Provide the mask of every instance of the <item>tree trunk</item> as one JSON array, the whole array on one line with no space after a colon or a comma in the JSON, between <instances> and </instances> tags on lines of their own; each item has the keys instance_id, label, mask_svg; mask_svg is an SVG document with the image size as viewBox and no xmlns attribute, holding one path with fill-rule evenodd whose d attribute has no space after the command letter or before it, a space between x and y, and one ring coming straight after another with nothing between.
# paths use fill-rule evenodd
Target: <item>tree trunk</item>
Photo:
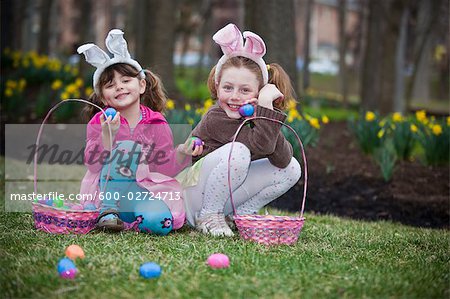
<instances>
[{"instance_id":1,"label":"tree trunk","mask_svg":"<svg viewBox=\"0 0 450 299\"><path fill-rule=\"evenodd\" d=\"M314 0L307 0L306 9L304 13L305 19L305 35L304 52L303 75L303 90L306 94L306 90L309 88L310 82L310 74L309 70L310 56L310 51L311 23L311 19L313 12L312 7L313 9Z\"/></svg>"},{"instance_id":2,"label":"tree trunk","mask_svg":"<svg viewBox=\"0 0 450 299\"><path fill-rule=\"evenodd\" d=\"M380 73L381 47L382 47L379 43L381 35L382 11L380 6L376 1L368 0L368 7L367 38L363 61L361 87L360 91L361 105L364 110L376 110L377 106L376 102L380 95Z\"/></svg>"},{"instance_id":3,"label":"tree trunk","mask_svg":"<svg viewBox=\"0 0 450 299\"><path fill-rule=\"evenodd\" d=\"M348 84L347 79L346 56L347 45L346 30L346 11L347 7L346 4L346 0L339 0L339 27L338 25L339 31L339 80L340 90L342 97L344 107L347 108L348 106Z\"/></svg>"},{"instance_id":4,"label":"tree trunk","mask_svg":"<svg viewBox=\"0 0 450 299\"><path fill-rule=\"evenodd\" d=\"M378 110L382 116L394 111L395 77L396 57L397 43L399 36L400 21L403 10L404 4L402 0L386 0L381 2L373 0L369 0L368 42L365 57L361 93L362 107L367 110Z\"/></svg>"},{"instance_id":5,"label":"tree trunk","mask_svg":"<svg viewBox=\"0 0 450 299\"><path fill-rule=\"evenodd\" d=\"M430 69L431 47L432 40L435 36L436 29L435 27L438 23L439 15L442 4L446 3L448 6L448 1L435 0L433 1L419 1L417 23L415 33L416 40L414 46L413 61L413 72L406 91L406 95L407 107L410 108L410 105L413 98L420 98L428 101L429 93L429 75Z\"/></svg>"},{"instance_id":6,"label":"tree trunk","mask_svg":"<svg viewBox=\"0 0 450 299\"><path fill-rule=\"evenodd\" d=\"M14 2L17 6L17 1L9 0L3 0L0 2L1 16L1 40L0 49L2 53L5 48L13 49L13 43L14 29L17 27L14 25Z\"/></svg>"},{"instance_id":7,"label":"tree trunk","mask_svg":"<svg viewBox=\"0 0 450 299\"><path fill-rule=\"evenodd\" d=\"M82 43L86 43L89 41L94 41L92 34L94 29L92 28L93 24L90 20L91 18L91 12L93 8L93 2L89 0L80 0L75 2L74 2L79 10L80 11L79 15L80 17L79 22L79 26L75 28L79 33L79 39ZM79 67L80 75L83 77L89 72L91 71L91 68L87 63L81 62L85 59L80 59ZM105 46L101 45L99 46L102 48Z\"/></svg>"},{"instance_id":8,"label":"tree trunk","mask_svg":"<svg viewBox=\"0 0 450 299\"><path fill-rule=\"evenodd\" d=\"M138 57L142 67L150 69L160 76L167 92L170 97L174 97L176 92L174 76L173 56L175 37L175 23L176 1L148 0L144 15L139 16L139 22L143 23L144 27L138 27L140 31L140 37L136 41L136 45L143 44L143 50ZM138 4L137 8L143 10Z\"/></svg>"},{"instance_id":9,"label":"tree trunk","mask_svg":"<svg viewBox=\"0 0 450 299\"><path fill-rule=\"evenodd\" d=\"M294 17L294 4L293 0L274 1L270 0L246 0L246 24L245 29L254 32L262 37L267 47L267 53L264 58L267 64L274 62L280 64L290 77L295 91L297 92L296 50L296 41Z\"/></svg>"},{"instance_id":10,"label":"tree trunk","mask_svg":"<svg viewBox=\"0 0 450 299\"><path fill-rule=\"evenodd\" d=\"M38 47L38 53L43 54L47 54L47 56L49 51L50 31L50 16L53 0L41 0L40 13L40 24L39 28Z\"/></svg>"},{"instance_id":11,"label":"tree trunk","mask_svg":"<svg viewBox=\"0 0 450 299\"><path fill-rule=\"evenodd\" d=\"M395 86L394 107L394 111L399 112L404 114L406 109L405 94L405 58L407 43L407 32L409 16L409 7L405 7L402 15L400 29L400 35L398 40L396 56L396 63Z\"/></svg>"}]
</instances>

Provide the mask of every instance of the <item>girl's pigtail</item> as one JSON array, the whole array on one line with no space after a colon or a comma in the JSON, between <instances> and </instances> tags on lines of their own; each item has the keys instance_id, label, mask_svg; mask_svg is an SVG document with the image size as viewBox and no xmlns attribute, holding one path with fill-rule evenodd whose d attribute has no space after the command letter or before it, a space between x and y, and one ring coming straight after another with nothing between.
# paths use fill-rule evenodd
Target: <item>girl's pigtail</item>
<instances>
[{"instance_id":1,"label":"girl's pigtail","mask_svg":"<svg viewBox=\"0 0 450 299\"><path fill-rule=\"evenodd\" d=\"M142 103L150 108L154 111L161 112L165 109L167 98L165 90L163 84L161 80L157 75L152 72L148 70L144 70L146 83L146 89L142 97Z\"/></svg>"},{"instance_id":2,"label":"girl's pigtail","mask_svg":"<svg viewBox=\"0 0 450 299\"><path fill-rule=\"evenodd\" d=\"M295 102L295 92L291 83L291 81L288 75L280 65L276 63L272 63L268 65L269 79L268 83L273 84L277 87L284 96L284 100L277 100L273 103L275 107L281 110L286 110L290 103L293 101Z\"/></svg>"},{"instance_id":3,"label":"girl's pigtail","mask_svg":"<svg viewBox=\"0 0 450 299\"><path fill-rule=\"evenodd\" d=\"M216 66L214 66L211 70L208 77L207 85L212 99L215 100L217 99L217 90L215 82L215 72Z\"/></svg>"}]
</instances>

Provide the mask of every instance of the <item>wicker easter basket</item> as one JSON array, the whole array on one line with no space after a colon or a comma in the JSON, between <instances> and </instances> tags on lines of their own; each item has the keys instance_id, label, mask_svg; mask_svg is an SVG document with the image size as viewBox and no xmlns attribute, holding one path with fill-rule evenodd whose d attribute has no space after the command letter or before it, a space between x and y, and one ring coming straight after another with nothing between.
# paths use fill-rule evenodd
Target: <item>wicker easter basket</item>
<instances>
[{"instance_id":1,"label":"wicker easter basket","mask_svg":"<svg viewBox=\"0 0 450 299\"><path fill-rule=\"evenodd\" d=\"M77 234L86 234L95 228L99 214L99 209L93 210L79 210L60 208L54 206L50 206L37 202L32 202L32 211L34 220L35 228L48 233L59 234L66 234L70 233ZM68 102L80 102L95 106L104 113L105 113L102 108L88 101L80 99L67 99L67 100L60 102L50 109L43 121L38 132L36 143L36 149L39 149L39 143L44 125L51 114L51 113L61 105ZM36 150L34 157L34 190L35 194L38 194L37 185L37 162L39 150ZM112 133L108 122L109 133Z\"/></svg>"},{"instance_id":2,"label":"wicker easter basket","mask_svg":"<svg viewBox=\"0 0 450 299\"><path fill-rule=\"evenodd\" d=\"M307 184L307 163L303 145L298 135L292 127L280 121L260 116L255 116L245 119L236 132L233 139L228 159L228 183L230 195L230 199L233 211L235 223L240 235L244 239L267 245L274 245L281 244L292 245L297 242L300 233L304 224L305 220L303 216L306 198ZM301 148L304 165L304 186L302 203L299 216L284 216L262 215L237 215L232 193L230 168L231 156L234 144L238 135L242 128L246 123L256 119L261 119L276 122L288 128L295 136Z\"/></svg>"}]
</instances>

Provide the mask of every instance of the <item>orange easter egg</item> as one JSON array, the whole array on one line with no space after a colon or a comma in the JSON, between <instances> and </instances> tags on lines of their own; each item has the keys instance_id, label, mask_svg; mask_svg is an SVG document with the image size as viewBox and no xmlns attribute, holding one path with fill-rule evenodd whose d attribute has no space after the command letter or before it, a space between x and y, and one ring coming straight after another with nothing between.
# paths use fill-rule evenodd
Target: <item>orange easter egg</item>
<instances>
[{"instance_id":1,"label":"orange easter egg","mask_svg":"<svg viewBox=\"0 0 450 299\"><path fill-rule=\"evenodd\" d=\"M67 247L65 252L66 256L72 260L74 260L77 258L81 258L81 259L85 258L85 254L83 250L80 246L74 244Z\"/></svg>"}]
</instances>

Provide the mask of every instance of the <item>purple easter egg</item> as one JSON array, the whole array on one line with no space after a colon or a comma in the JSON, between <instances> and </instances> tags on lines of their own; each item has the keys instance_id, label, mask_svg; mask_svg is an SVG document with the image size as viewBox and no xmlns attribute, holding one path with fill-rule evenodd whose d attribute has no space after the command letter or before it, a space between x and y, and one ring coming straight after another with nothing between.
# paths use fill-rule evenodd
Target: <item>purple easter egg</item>
<instances>
[{"instance_id":1,"label":"purple easter egg","mask_svg":"<svg viewBox=\"0 0 450 299\"><path fill-rule=\"evenodd\" d=\"M72 268L61 272L60 274L59 272L59 276L64 279L74 279L76 276L78 272L77 268Z\"/></svg>"},{"instance_id":2,"label":"purple easter egg","mask_svg":"<svg viewBox=\"0 0 450 299\"><path fill-rule=\"evenodd\" d=\"M200 146L204 143L203 142L200 138L196 137L192 137L193 141L193 150L196 146Z\"/></svg>"},{"instance_id":3,"label":"purple easter egg","mask_svg":"<svg viewBox=\"0 0 450 299\"><path fill-rule=\"evenodd\" d=\"M246 117L252 116L254 113L254 107L250 104L245 104L239 108L239 112L241 116Z\"/></svg>"}]
</instances>

